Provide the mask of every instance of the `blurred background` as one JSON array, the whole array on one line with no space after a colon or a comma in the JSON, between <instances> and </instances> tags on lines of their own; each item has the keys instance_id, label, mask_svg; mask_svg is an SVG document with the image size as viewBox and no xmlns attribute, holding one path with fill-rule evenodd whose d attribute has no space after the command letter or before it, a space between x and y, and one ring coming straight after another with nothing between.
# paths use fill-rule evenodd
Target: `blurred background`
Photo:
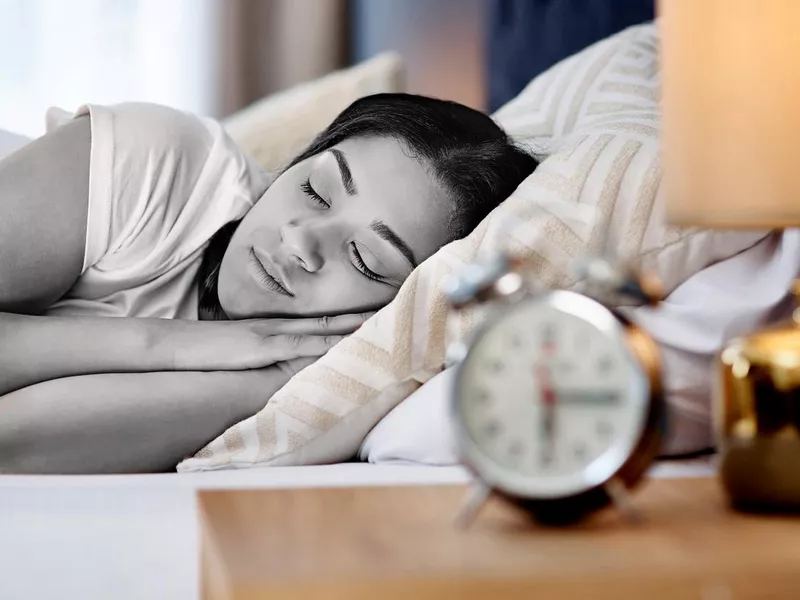
<instances>
[{"instance_id":1,"label":"blurred background","mask_svg":"<svg viewBox=\"0 0 800 600\"><path fill-rule=\"evenodd\" d=\"M481 25L485 18L485 2L479 0L0 0L0 127L35 137L44 132L44 111L53 104L70 110L85 102L106 103L133 100L157 102L220 118L270 93L319 76L388 49L400 51L406 61L409 91L454 99L478 108L484 107Z\"/></svg>"},{"instance_id":2,"label":"blurred background","mask_svg":"<svg viewBox=\"0 0 800 600\"><path fill-rule=\"evenodd\" d=\"M35 137L44 131L44 111L52 105L71 110L84 103L112 103L127 100L151 101L221 118L269 94L370 57L383 50L398 50L406 65L408 91L455 100L480 109L494 109L520 91L528 80L554 63L593 42L653 16L653 0L0 0L0 128Z\"/></svg>"}]
</instances>

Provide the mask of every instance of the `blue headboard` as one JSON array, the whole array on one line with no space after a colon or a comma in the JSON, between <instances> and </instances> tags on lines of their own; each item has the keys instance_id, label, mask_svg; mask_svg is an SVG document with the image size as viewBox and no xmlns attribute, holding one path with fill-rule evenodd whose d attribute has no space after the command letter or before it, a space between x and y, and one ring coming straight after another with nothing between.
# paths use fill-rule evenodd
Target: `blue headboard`
<instances>
[{"instance_id":1,"label":"blue headboard","mask_svg":"<svg viewBox=\"0 0 800 600\"><path fill-rule=\"evenodd\" d=\"M557 62L600 40L628 27L654 18L654 0L488 0L487 78L489 106L492 111L517 95L531 79Z\"/></svg>"}]
</instances>

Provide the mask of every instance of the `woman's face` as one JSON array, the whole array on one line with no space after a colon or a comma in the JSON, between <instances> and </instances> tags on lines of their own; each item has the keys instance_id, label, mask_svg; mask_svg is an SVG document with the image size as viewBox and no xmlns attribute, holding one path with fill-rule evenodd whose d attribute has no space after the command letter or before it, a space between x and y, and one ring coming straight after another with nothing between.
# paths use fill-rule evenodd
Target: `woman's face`
<instances>
[{"instance_id":1,"label":"woman's face","mask_svg":"<svg viewBox=\"0 0 800 600\"><path fill-rule=\"evenodd\" d=\"M413 268L445 244L450 204L443 189L421 163L408 155L403 145L395 139L372 137L346 140L330 150L299 163L281 175L247 214L232 238L221 264L218 285L219 300L224 311L232 319L272 316L302 316L327 315L372 310L389 302Z\"/></svg>"}]
</instances>

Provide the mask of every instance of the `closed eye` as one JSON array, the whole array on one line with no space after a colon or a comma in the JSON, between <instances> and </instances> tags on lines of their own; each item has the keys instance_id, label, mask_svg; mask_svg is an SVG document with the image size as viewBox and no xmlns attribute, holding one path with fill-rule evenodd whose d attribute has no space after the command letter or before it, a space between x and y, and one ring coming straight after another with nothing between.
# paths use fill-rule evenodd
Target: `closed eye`
<instances>
[{"instance_id":1,"label":"closed eye","mask_svg":"<svg viewBox=\"0 0 800 600\"><path fill-rule=\"evenodd\" d=\"M367 267L359 250L357 242L350 242L350 253L353 259L356 269L371 280L386 283L385 278L377 274Z\"/></svg>"},{"instance_id":2,"label":"closed eye","mask_svg":"<svg viewBox=\"0 0 800 600\"><path fill-rule=\"evenodd\" d=\"M320 208L326 209L330 209L330 203L328 202L318 194L311 184L309 177L301 184L301 188L305 194L311 198Z\"/></svg>"}]
</instances>

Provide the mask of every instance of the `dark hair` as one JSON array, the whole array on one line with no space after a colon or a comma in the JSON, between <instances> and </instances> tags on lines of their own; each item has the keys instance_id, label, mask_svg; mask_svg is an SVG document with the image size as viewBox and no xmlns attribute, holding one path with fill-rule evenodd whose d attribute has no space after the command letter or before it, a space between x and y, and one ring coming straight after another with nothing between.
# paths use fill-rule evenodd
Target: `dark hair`
<instances>
[{"instance_id":1,"label":"dark hair","mask_svg":"<svg viewBox=\"0 0 800 600\"><path fill-rule=\"evenodd\" d=\"M450 228L451 240L465 236L493 209L509 196L537 165L534 158L512 144L503 130L487 115L458 103L409 94L377 94L357 100L346 109L291 163L290 167L327 150L347 139L370 136L395 138L403 143L414 157L421 160L449 193L452 203Z\"/></svg>"},{"instance_id":2,"label":"dark hair","mask_svg":"<svg viewBox=\"0 0 800 600\"><path fill-rule=\"evenodd\" d=\"M359 99L342 112L303 152L292 161L288 168L325 151L350 138L367 137L391 137L403 143L408 151L425 165L448 193L452 203L449 227L449 241L465 236L490 212L511 194L516 188L537 166L536 160L513 144L503 130L487 115L458 103L409 94L378 94ZM222 257L239 221L227 224L215 234L206 250L200 270L201 283L200 310L211 310L218 318L223 316L217 296L217 277Z\"/></svg>"}]
</instances>

